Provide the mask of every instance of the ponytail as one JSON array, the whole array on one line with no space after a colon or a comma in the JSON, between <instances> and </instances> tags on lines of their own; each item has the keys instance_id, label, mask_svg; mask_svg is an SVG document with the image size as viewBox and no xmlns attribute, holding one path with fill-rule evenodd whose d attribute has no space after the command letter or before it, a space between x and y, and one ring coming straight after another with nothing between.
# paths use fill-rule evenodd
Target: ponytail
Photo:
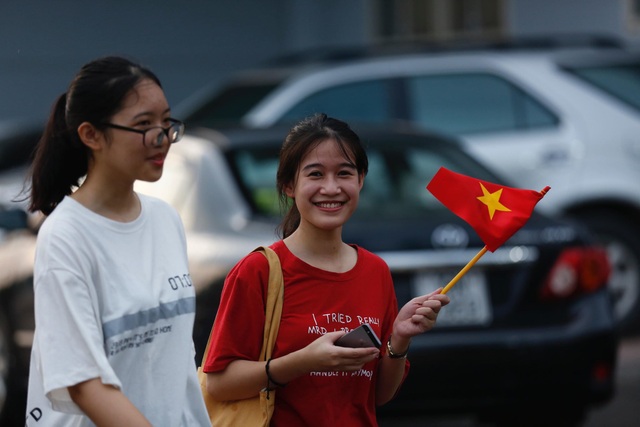
<instances>
[{"instance_id":1,"label":"ponytail","mask_svg":"<svg viewBox=\"0 0 640 427\"><path fill-rule=\"evenodd\" d=\"M41 211L48 216L65 196L71 194L74 187L78 186L81 178L87 174L89 150L85 145L80 142L76 129L69 129L65 118L66 102L66 94L62 94L57 100L54 105L47 124L36 149L31 169L31 198L29 208L30 212Z\"/></svg>"}]
</instances>

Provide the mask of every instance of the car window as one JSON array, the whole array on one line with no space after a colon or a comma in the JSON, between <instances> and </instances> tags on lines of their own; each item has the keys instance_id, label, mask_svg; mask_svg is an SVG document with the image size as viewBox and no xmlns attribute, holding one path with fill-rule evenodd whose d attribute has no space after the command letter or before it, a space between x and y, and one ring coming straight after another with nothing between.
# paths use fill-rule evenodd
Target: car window
<instances>
[{"instance_id":1,"label":"car window","mask_svg":"<svg viewBox=\"0 0 640 427\"><path fill-rule=\"evenodd\" d=\"M369 170L360 197L359 206L354 216L359 218L392 219L422 218L434 211L443 211L443 206L426 189L426 185L441 166L482 179L496 181L495 176L487 176L487 171L466 156L457 148L443 141L438 144L420 145L407 143L406 141L387 140L382 144L369 144L367 149L369 160ZM238 148L227 153L227 157L244 193L258 215L279 218L281 213L276 188L275 178L278 164L278 150L253 146Z\"/></svg>"},{"instance_id":2,"label":"car window","mask_svg":"<svg viewBox=\"0 0 640 427\"><path fill-rule=\"evenodd\" d=\"M455 75L433 75L411 78L408 83L409 108L411 120L425 128L456 135L487 132L520 130L554 126L559 122L556 116L533 98L506 80L490 74L459 74Z\"/></svg>"},{"instance_id":3,"label":"car window","mask_svg":"<svg viewBox=\"0 0 640 427\"><path fill-rule=\"evenodd\" d=\"M280 212L278 197L276 189L276 175L279 159L277 151L261 149L250 150L239 150L233 157L233 163L232 168L238 176L241 182L241 187L244 188L252 203L260 214L272 217L279 216Z\"/></svg>"},{"instance_id":4,"label":"car window","mask_svg":"<svg viewBox=\"0 0 640 427\"><path fill-rule=\"evenodd\" d=\"M393 116L392 89L393 79L381 79L340 85L319 91L309 96L291 108L279 119L279 123L289 123L322 111L331 116L340 118L347 121L370 122L380 122L390 120Z\"/></svg>"},{"instance_id":5,"label":"car window","mask_svg":"<svg viewBox=\"0 0 640 427\"><path fill-rule=\"evenodd\" d=\"M435 211L443 211L443 206L426 189L427 184L441 166L478 177L486 177L486 171L479 168L476 163L470 161L457 150L452 150L446 147L439 148L405 144L401 141L387 141L384 146L368 147L369 169L360 197L359 209L354 213L354 217L364 219L383 219L387 220L402 219L425 218ZM442 145L447 145L446 141L442 141Z\"/></svg>"},{"instance_id":6,"label":"car window","mask_svg":"<svg viewBox=\"0 0 640 427\"><path fill-rule=\"evenodd\" d=\"M629 64L616 64L595 66L567 67L566 69L589 84L598 88L638 110L640 110L640 63L633 63Z\"/></svg>"}]
</instances>

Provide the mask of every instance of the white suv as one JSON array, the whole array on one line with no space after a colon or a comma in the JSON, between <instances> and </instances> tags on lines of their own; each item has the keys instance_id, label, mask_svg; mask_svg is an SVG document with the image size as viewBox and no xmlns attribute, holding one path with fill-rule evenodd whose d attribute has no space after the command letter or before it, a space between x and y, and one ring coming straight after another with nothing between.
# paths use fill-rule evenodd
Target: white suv
<instances>
[{"instance_id":1,"label":"white suv","mask_svg":"<svg viewBox=\"0 0 640 427\"><path fill-rule=\"evenodd\" d=\"M557 48L513 48L370 54L345 53L308 60L291 61L236 74L226 85L202 90L178 106L175 112L191 126L219 127L241 124L251 127L267 127L279 123L290 123L315 112L324 112L351 122L406 122L419 127L455 135L463 141L466 149L516 186L538 190L549 184L551 190L540 207L552 214L576 218L586 222L607 247L613 267L610 289L615 302L616 317L623 332L640 332L640 56L619 47L588 46Z\"/></svg>"}]
</instances>

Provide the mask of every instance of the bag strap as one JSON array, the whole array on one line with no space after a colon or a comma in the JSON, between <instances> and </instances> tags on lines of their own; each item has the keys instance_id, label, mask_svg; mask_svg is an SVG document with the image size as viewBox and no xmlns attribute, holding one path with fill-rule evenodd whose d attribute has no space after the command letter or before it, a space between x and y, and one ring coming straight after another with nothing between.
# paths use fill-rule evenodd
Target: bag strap
<instances>
[{"instance_id":1,"label":"bag strap","mask_svg":"<svg viewBox=\"0 0 640 427\"><path fill-rule=\"evenodd\" d=\"M271 356L279 328L282 309L284 287L283 282L282 268L277 254L270 248L266 246L260 246L251 252L262 252L269 262L269 273L267 299L265 306L265 325L263 335L263 342L259 361L267 361ZM210 348L211 339L209 336L201 364L203 366Z\"/></svg>"},{"instance_id":2,"label":"bag strap","mask_svg":"<svg viewBox=\"0 0 640 427\"><path fill-rule=\"evenodd\" d=\"M266 246L261 246L254 251L262 251L269 263L269 275L267 299L265 307L265 323L260 360L265 361L271 358L272 351L275 343L279 328L282 310L284 286L283 285L283 278L281 265L277 254L270 248Z\"/></svg>"}]
</instances>

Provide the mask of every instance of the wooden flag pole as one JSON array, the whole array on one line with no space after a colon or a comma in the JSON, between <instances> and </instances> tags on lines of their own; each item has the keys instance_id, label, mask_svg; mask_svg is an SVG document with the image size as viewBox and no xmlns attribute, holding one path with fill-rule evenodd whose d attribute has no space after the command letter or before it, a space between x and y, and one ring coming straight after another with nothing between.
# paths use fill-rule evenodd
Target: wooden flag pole
<instances>
[{"instance_id":1,"label":"wooden flag pole","mask_svg":"<svg viewBox=\"0 0 640 427\"><path fill-rule=\"evenodd\" d=\"M446 294L459 280L487 251L487 246L485 245L460 271L443 289L440 293L442 294Z\"/></svg>"}]
</instances>

